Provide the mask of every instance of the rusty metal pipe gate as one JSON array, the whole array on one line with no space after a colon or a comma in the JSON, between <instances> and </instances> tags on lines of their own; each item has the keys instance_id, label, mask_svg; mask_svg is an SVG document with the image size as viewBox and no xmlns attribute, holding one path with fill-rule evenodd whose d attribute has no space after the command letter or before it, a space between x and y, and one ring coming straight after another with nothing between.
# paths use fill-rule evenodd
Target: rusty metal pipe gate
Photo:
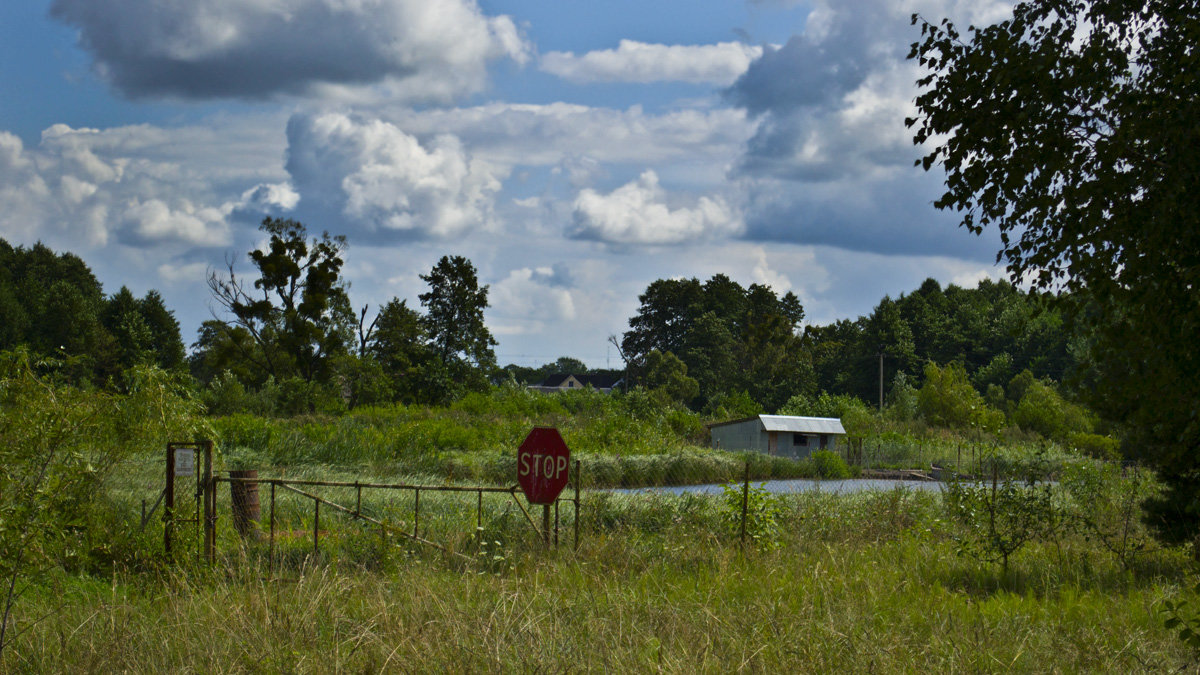
<instances>
[{"instance_id":1,"label":"rusty metal pipe gate","mask_svg":"<svg viewBox=\"0 0 1200 675\"><path fill-rule=\"evenodd\" d=\"M477 528L482 528L483 504L484 493L509 495L535 533L544 541L550 542L550 529L539 528L518 496L521 487L457 486L434 486L430 485L326 481L273 478L255 478L211 475L204 482L209 486L205 503L205 555L210 562L215 560L216 488L219 483L250 483L260 485L270 485L270 502L268 519L269 559L273 566L275 557L276 494L279 488L314 501L313 552L319 552L319 529L320 507L324 505L379 527L382 534L391 533L464 559L469 557L420 536L420 492L474 493L477 497L476 514ZM414 496L412 530L387 523L362 512L362 493L364 489L412 491ZM580 496L579 477L580 463L576 461L574 497L555 501L553 532L553 544L557 548L560 525L558 502L566 501L574 505L573 547L578 550ZM354 508L347 507L305 490L301 487L353 488L355 492Z\"/></svg>"},{"instance_id":2,"label":"rusty metal pipe gate","mask_svg":"<svg viewBox=\"0 0 1200 675\"><path fill-rule=\"evenodd\" d=\"M322 504L379 527L384 536L389 532L452 555L468 558L420 535L420 492L474 493L477 497L476 514L477 528L482 528L483 493L508 494L531 528L547 546L557 547L559 542L559 501L565 501L574 504L573 546L577 551L579 544L580 481L581 462L575 460L574 497L554 501L553 540L548 519L540 529L517 495L521 487L454 486L302 480L294 479L221 476L213 473L212 460L213 442L205 440L194 442L173 442L167 444L165 487L159 499L163 502L164 546L168 558L173 558L177 524L195 524L196 538L202 549L197 554L210 562L215 561L217 512L216 492L219 483L270 484L269 531L270 562L274 565L277 488L314 500L313 551L319 551L319 529L320 509ZM412 532L362 513L362 493L363 489L396 490L412 490L414 495ZM176 478L195 476L195 517L181 517L176 498ZM302 487L355 488L355 505L353 509L302 489ZM143 503L143 528L153 511L147 514Z\"/></svg>"}]
</instances>

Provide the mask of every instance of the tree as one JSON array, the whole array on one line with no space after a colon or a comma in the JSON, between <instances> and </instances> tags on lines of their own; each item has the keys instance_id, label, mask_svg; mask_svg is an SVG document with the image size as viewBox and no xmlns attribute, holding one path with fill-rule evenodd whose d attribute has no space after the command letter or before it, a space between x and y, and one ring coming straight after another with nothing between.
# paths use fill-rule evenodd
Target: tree
<instances>
[{"instance_id":1,"label":"tree","mask_svg":"<svg viewBox=\"0 0 1200 675\"><path fill-rule=\"evenodd\" d=\"M429 361L430 354L425 331L420 314L407 306L406 301L393 298L380 311L375 322L375 328L367 348L367 355L376 361L390 380L392 392L399 400L409 403L419 400L419 376L421 367Z\"/></svg>"},{"instance_id":2,"label":"tree","mask_svg":"<svg viewBox=\"0 0 1200 675\"><path fill-rule=\"evenodd\" d=\"M262 371L279 379L297 375L310 382L328 375L328 359L344 352L353 340L354 316L340 275L346 243L344 236L332 237L325 231L320 238L309 239L305 225L295 220L265 217L259 229L270 235L267 251L252 251L248 256L259 272L250 288L235 274L233 262L229 262L227 275L210 272L208 283L214 299L233 315L233 325L245 329L260 349L241 354Z\"/></svg>"},{"instance_id":3,"label":"tree","mask_svg":"<svg viewBox=\"0 0 1200 675\"><path fill-rule=\"evenodd\" d=\"M1154 505L1162 533L1175 540L1194 536L1200 528L1200 419L1194 414L1200 398L1200 353L1192 346L1200 320L1200 125L1200 14L1195 3L1160 0L1035 0L1018 4L1009 20L962 33L948 20L935 24L913 15L922 32L910 55L929 71L919 81L915 141L937 143L919 162L926 170L939 165L946 171L946 192L934 205L962 213L961 225L976 234L988 226L998 227L1010 274L1043 289L1066 288L1074 293L1094 334L1091 343L1093 400L1109 416L1128 421L1169 487L1167 498Z\"/></svg>"},{"instance_id":4,"label":"tree","mask_svg":"<svg viewBox=\"0 0 1200 675\"><path fill-rule=\"evenodd\" d=\"M696 397L700 389L695 379L687 375L687 366L671 352L664 353L654 349L646 357L645 387L667 402L686 403Z\"/></svg>"},{"instance_id":5,"label":"tree","mask_svg":"<svg viewBox=\"0 0 1200 675\"><path fill-rule=\"evenodd\" d=\"M477 389L487 383L483 376L496 366L493 346L497 344L485 324L483 313L488 304L488 286L479 286L475 268L467 258L460 256L443 256L428 274L420 276L430 287L429 292L419 295L420 302L426 309L426 315L420 319L432 349L445 373L436 379L443 380L448 376L451 380L466 384L469 389Z\"/></svg>"}]
</instances>

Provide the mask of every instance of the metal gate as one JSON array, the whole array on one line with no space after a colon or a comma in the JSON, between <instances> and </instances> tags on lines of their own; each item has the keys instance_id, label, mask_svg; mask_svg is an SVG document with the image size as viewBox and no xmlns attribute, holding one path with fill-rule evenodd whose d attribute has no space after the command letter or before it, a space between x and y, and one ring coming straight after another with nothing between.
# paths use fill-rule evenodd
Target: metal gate
<instances>
[{"instance_id":1,"label":"metal gate","mask_svg":"<svg viewBox=\"0 0 1200 675\"><path fill-rule=\"evenodd\" d=\"M250 476L243 475L250 472L231 472L225 476L213 473L213 441L167 443L165 486L153 508L147 511L143 502L142 528L146 525L159 505L163 503L164 547L168 559L173 559L178 546L177 537L180 527L194 525L197 556L212 562L216 555L217 489L222 482L241 487L270 486L267 529L271 564L275 561L276 523L276 498L279 491L295 494L313 501L313 550L320 552L320 519L322 507L335 510L377 527L382 531L458 557L467 557L420 535L422 493L448 492L475 496L476 525L482 527L484 493L507 494L547 548L558 546L560 530L559 504L564 501L574 506L572 546L577 549L579 542L580 463L575 461L574 498L557 499L553 505L553 524L546 518L540 529L519 497L520 487L424 485L303 480ZM390 523L362 512L363 491L388 490L411 491L413 498L411 525ZM310 487L325 487L353 490L353 506L334 501L305 489Z\"/></svg>"}]
</instances>

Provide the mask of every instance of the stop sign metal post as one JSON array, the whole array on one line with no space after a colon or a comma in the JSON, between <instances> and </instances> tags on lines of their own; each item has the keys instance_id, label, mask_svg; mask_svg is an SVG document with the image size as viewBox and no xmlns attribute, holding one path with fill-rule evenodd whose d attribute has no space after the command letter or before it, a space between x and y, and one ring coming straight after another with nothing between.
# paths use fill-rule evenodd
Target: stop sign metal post
<instances>
[{"instance_id":1,"label":"stop sign metal post","mask_svg":"<svg viewBox=\"0 0 1200 675\"><path fill-rule=\"evenodd\" d=\"M554 503L569 480L570 451L556 428L550 427L534 427L518 448L517 459L518 481L529 503L543 505L543 536L545 544L549 547L550 529L550 505Z\"/></svg>"}]
</instances>

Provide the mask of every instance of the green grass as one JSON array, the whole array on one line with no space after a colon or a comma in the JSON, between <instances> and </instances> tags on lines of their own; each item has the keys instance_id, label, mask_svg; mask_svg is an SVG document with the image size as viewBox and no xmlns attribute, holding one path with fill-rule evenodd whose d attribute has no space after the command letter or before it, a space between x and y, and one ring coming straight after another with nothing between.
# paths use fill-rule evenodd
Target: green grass
<instances>
[{"instance_id":1,"label":"green grass","mask_svg":"<svg viewBox=\"0 0 1200 675\"><path fill-rule=\"evenodd\" d=\"M232 533L223 529L219 563L214 568L188 563L135 573L118 565L107 576L58 574L22 599L13 625L25 631L4 656L0 669L13 672L452 672L565 670L703 672L867 672L1138 672L1171 670L1190 663L1193 655L1162 627L1158 604L1185 584L1190 565L1181 551L1148 552L1129 572L1093 543L1069 534L1020 551L1007 578L994 567L957 555L938 495L900 490L852 495L806 494L783 498L778 550L743 549L721 519L720 497L586 493L581 519L584 534L577 554L567 545L546 555L524 521L489 519L481 551L468 526L459 543L469 562L395 540L386 543L348 519L321 519L328 536L319 557L304 539L283 545L278 564L269 570L261 543L242 547ZM430 514L444 512L448 527L474 523L471 509L430 500Z\"/></svg>"}]
</instances>

